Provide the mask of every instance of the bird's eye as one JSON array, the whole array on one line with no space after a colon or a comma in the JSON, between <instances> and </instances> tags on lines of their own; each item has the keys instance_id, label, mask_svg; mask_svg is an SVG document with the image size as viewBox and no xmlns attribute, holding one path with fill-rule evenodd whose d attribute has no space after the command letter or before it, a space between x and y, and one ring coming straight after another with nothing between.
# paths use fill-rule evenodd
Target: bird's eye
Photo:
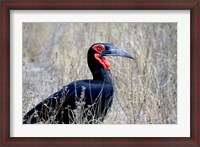
<instances>
[{"instance_id":1,"label":"bird's eye","mask_svg":"<svg viewBox=\"0 0 200 147\"><path fill-rule=\"evenodd\" d=\"M102 50L102 46L98 45L97 49L100 51Z\"/></svg>"}]
</instances>

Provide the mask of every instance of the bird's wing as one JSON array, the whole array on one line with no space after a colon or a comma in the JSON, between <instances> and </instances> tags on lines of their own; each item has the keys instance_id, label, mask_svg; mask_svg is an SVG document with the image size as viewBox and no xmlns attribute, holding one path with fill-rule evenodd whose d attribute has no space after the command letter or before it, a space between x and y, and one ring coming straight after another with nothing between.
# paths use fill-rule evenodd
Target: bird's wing
<instances>
[{"instance_id":1,"label":"bird's wing","mask_svg":"<svg viewBox=\"0 0 200 147\"><path fill-rule=\"evenodd\" d=\"M59 112L61 108L63 103L68 99L71 98L75 91L74 92L74 87L69 87L67 86L69 85L65 86L61 89L50 96L38 104L36 106L26 113L23 119L23 123L25 124L30 123L37 123L41 121L47 121L52 114L55 113Z\"/></svg>"},{"instance_id":2,"label":"bird's wing","mask_svg":"<svg viewBox=\"0 0 200 147\"><path fill-rule=\"evenodd\" d=\"M105 83L101 81L87 80L79 80L81 81L76 81L69 84L47 98L41 102L25 114L23 122L24 124L37 123L41 121L46 122L48 121L50 117L55 117L55 119L59 122L64 121L59 118L63 116L62 112L64 113L65 117L66 124L69 120L67 115L68 115L67 109L71 109L72 110L76 109L79 105L79 104L84 103L84 107L87 108L90 106L94 106L96 107L92 109L97 109L96 106L100 106L100 110L106 109L104 110L108 111L106 110L111 106L112 100L112 88L109 84L105 84ZM51 118L51 120L54 119L54 118Z\"/></svg>"}]
</instances>

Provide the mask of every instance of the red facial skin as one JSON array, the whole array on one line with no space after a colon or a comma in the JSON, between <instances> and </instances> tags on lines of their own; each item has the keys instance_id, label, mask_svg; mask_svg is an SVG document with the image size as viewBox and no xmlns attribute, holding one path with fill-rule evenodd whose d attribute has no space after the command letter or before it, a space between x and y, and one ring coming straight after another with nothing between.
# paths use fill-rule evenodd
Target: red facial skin
<instances>
[{"instance_id":1,"label":"red facial skin","mask_svg":"<svg viewBox=\"0 0 200 147\"><path fill-rule=\"evenodd\" d=\"M105 68L108 70L110 70L110 64L107 59L101 56L101 53L105 50L105 46L102 44L97 44L95 45L91 48L97 52L97 53L94 54L95 59Z\"/></svg>"}]
</instances>

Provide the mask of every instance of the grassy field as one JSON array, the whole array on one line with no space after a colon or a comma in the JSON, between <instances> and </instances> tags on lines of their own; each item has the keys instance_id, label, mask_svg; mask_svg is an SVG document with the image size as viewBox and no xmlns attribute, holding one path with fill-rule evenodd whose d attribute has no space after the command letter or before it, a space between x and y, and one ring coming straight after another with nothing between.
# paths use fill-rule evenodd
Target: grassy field
<instances>
[{"instance_id":1,"label":"grassy field","mask_svg":"<svg viewBox=\"0 0 200 147\"><path fill-rule=\"evenodd\" d=\"M89 70L87 63L87 51L92 44L98 42L109 42L127 51L136 58L134 60L130 60L126 58L118 57L107 57L111 64L111 69L115 83L116 90L114 100L112 107L103 123L106 124L177 124L177 23L23 23L23 115L35 105L47 97L72 81L82 79L91 79L92 75Z\"/></svg>"}]
</instances>

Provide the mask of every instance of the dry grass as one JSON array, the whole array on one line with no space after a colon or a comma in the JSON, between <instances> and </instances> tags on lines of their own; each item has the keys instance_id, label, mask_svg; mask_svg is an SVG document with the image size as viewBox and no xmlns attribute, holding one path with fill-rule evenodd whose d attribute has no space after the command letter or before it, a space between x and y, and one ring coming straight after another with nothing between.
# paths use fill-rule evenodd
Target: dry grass
<instances>
[{"instance_id":1,"label":"dry grass","mask_svg":"<svg viewBox=\"0 0 200 147\"><path fill-rule=\"evenodd\" d=\"M113 104L111 109L104 121L105 124L173 124L177 123L177 24L173 23L23 23L23 115L36 104L72 81L80 79L91 79L92 76L87 65L87 50L93 43L100 42L110 42L123 49L135 56L135 61L120 57L107 57L111 64L111 69L115 83L116 91Z\"/></svg>"}]
</instances>

